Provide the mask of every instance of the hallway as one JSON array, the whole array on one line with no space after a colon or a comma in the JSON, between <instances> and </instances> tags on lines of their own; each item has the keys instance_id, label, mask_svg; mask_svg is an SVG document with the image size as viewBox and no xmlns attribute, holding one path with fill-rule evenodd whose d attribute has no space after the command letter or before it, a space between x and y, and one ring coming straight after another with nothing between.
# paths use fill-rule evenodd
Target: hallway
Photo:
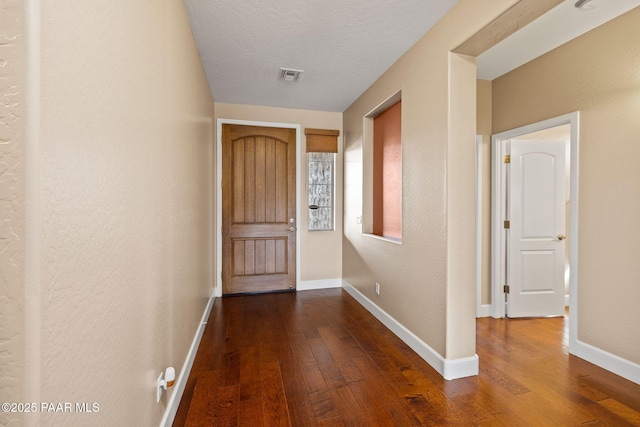
<instances>
[{"instance_id":1,"label":"hallway","mask_svg":"<svg viewBox=\"0 0 640 427\"><path fill-rule=\"evenodd\" d=\"M566 318L519 320L477 319L477 352L480 358L480 375L448 382L340 288L323 290L216 299L173 426L245 425L250 426L377 425L414 426L429 425L550 425L640 425L640 386L567 354Z\"/></svg>"}]
</instances>

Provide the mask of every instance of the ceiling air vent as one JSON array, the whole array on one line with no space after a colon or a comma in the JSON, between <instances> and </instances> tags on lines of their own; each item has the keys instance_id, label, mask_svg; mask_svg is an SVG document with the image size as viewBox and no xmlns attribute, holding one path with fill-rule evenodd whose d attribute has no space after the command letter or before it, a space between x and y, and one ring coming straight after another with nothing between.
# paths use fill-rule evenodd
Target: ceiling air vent
<instances>
[{"instance_id":1,"label":"ceiling air vent","mask_svg":"<svg viewBox=\"0 0 640 427\"><path fill-rule=\"evenodd\" d=\"M303 72L303 70L299 70L283 68L280 68L279 75L279 79L287 81L295 81L299 80L300 77Z\"/></svg>"}]
</instances>

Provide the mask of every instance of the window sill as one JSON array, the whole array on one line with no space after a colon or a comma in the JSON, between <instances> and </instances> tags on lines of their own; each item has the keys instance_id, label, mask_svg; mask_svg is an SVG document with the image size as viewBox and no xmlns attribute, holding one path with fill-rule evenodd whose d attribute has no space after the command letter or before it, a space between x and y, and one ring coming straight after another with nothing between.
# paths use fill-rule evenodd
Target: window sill
<instances>
[{"instance_id":1,"label":"window sill","mask_svg":"<svg viewBox=\"0 0 640 427\"><path fill-rule=\"evenodd\" d=\"M393 237L376 235L376 234L367 233L363 233L364 236L376 239L376 240L380 240L395 244L401 245L402 243L402 239Z\"/></svg>"}]
</instances>

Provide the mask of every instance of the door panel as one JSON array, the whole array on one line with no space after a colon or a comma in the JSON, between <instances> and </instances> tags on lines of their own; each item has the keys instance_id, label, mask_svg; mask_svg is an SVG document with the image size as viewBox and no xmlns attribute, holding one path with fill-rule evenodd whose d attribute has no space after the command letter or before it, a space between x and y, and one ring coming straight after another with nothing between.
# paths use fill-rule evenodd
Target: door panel
<instances>
[{"instance_id":1,"label":"door panel","mask_svg":"<svg viewBox=\"0 0 640 427\"><path fill-rule=\"evenodd\" d=\"M254 240L240 239L232 239L233 255L233 276L245 276L265 274L286 274L288 269L287 256L287 243L286 239L258 239Z\"/></svg>"},{"instance_id":2,"label":"door panel","mask_svg":"<svg viewBox=\"0 0 640 427\"><path fill-rule=\"evenodd\" d=\"M508 254L509 264L507 277L510 290L507 309L509 317L525 317L560 316L564 315L564 305L565 215L565 166L566 146L564 141L525 141L511 140L511 149L509 203L510 221Z\"/></svg>"},{"instance_id":3,"label":"door panel","mask_svg":"<svg viewBox=\"0 0 640 427\"><path fill-rule=\"evenodd\" d=\"M228 294L295 289L295 212L295 149L296 137L294 129L269 128L237 125L223 125L222 145L223 162L223 246L223 294Z\"/></svg>"},{"instance_id":4,"label":"door panel","mask_svg":"<svg viewBox=\"0 0 640 427\"><path fill-rule=\"evenodd\" d=\"M522 295L544 292L553 292L554 279L553 274L556 269L555 257L557 251L537 250L520 250L521 274L518 281L521 284L520 291Z\"/></svg>"}]
</instances>

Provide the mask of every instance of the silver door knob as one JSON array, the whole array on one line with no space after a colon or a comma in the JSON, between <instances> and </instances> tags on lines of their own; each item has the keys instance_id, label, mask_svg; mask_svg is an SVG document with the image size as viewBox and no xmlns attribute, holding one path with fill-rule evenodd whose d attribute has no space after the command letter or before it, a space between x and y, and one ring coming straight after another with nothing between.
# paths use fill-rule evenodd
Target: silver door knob
<instances>
[{"instance_id":1,"label":"silver door knob","mask_svg":"<svg viewBox=\"0 0 640 427\"><path fill-rule=\"evenodd\" d=\"M562 240L566 239L566 236L564 234L560 234L557 236L558 240L562 241Z\"/></svg>"},{"instance_id":2,"label":"silver door knob","mask_svg":"<svg viewBox=\"0 0 640 427\"><path fill-rule=\"evenodd\" d=\"M289 231L292 232L296 231L295 230L295 228L293 227L289 227Z\"/></svg>"}]
</instances>

